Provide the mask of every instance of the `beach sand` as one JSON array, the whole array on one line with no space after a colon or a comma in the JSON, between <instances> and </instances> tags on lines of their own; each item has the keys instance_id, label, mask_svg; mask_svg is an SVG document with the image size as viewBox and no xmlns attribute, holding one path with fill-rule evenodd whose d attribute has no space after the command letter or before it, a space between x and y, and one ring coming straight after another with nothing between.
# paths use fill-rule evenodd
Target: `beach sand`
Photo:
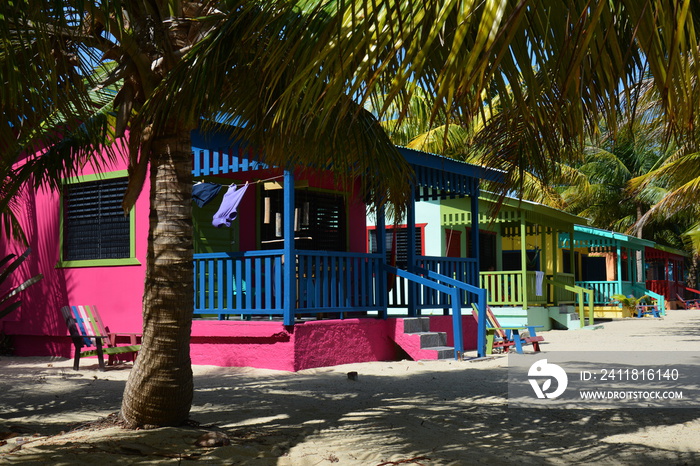
<instances>
[{"instance_id":1,"label":"beach sand","mask_svg":"<svg viewBox=\"0 0 700 466\"><path fill-rule=\"evenodd\" d=\"M72 371L72 359L0 357L0 434L6 443L0 447L0 464L102 465L135 464L375 465L512 464L700 464L700 409L518 409L507 407L508 357L500 354L494 358L472 361L411 361L360 363L291 373L259 369L194 366L195 395L191 412L192 426L129 431L110 423L118 409L131 364L120 365L103 372L97 371L96 359L84 360L81 372ZM700 311L673 310L664 318L622 319L602 324L602 328L543 332L542 354L564 351L652 351L700 353ZM215 438L224 434L230 445L203 447L195 444L204 434ZM356 380L349 379L348 372L357 372Z\"/></svg>"}]
</instances>

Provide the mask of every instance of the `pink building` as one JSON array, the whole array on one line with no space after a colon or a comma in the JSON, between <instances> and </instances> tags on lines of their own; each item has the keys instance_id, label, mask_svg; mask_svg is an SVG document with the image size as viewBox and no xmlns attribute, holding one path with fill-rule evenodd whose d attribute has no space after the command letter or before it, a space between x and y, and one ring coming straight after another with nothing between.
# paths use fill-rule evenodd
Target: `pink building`
<instances>
[{"instance_id":1,"label":"pink building","mask_svg":"<svg viewBox=\"0 0 700 466\"><path fill-rule=\"evenodd\" d=\"M289 171L265 165L250 151L245 151L221 138L212 141L193 133L193 174L203 201L192 206L195 235L195 290L191 349L192 363L294 370L353 362L405 358L425 359L456 356L463 351L484 348L484 322L480 332L471 316L461 317L461 308L475 302L485 307L478 284L478 254L461 260L411 255L405 270L392 270L387 258L384 226L377 226L378 252L368 253L366 233L366 205L358 194L357 184L342 184L326 173L308 170ZM148 227L148 183L128 218L121 211L121 200L126 184L126 162L121 162L98 174L87 167L79 178L65 180L62 192L25 190L21 196L21 220L33 251L17 275L26 278L41 272L45 278L24 292L22 307L0 321L0 331L12 338L16 355L44 355L71 357L71 343L60 312L61 306L83 304L96 305L106 325L116 332L140 332ZM497 172L425 153L400 148L416 173L416 200L446 196L478 196L480 178L499 179ZM387 276L402 273L411 284L404 297L407 318L387 318ZM225 194L236 190L243 193L234 221L216 228L211 221L222 205ZM0 245L0 255L22 252L23 246L5 241ZM420 310L431 307L445 310L445 315L419 319ZM447 275L458 280L457 284L439 280ZM411 208L406 223L416 224Z\"/></svg>"}]
</instances>

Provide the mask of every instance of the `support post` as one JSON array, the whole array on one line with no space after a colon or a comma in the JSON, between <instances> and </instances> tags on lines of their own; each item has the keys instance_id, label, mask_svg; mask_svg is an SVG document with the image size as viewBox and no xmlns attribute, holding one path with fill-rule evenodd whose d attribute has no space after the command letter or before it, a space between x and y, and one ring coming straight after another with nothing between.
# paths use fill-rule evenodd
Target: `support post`
<instances>
[{"instance_id":1,"label":"support post","mask_svg":"<svg viewBox=\"0 0 700 466\"><path fill-rule=\"evenodd\" d=\"M527 269L527 240L526 221L525 217L521 213L520 220L520 231L521 253L521 263L522 285L521 295L523 302L523 309L527 311L528 305L528 292Z\"/></svg>"},{"instance_id":2,"label":"support post","mask_svg":"<svg viewBox=\"0 0 700 466\"><path fill-rule=\"evenodd\" d=\"M477 294L477 306L479 310L477 318L477 357L486 357L486 344L487 310L487 292L485 289L481 289Z\"/></svg>"},{"instance_id":3,"label":"support post","mask_svg":"<svg viewBox=\"0 0 700 466\"><path fill-rule=\"evenodd\" d=\"M387 256L386 239L386 217L384 204L383 206L377 208L376 234L377 246L377 252L382 256L381 263L389 265L386 260ZM388 319L388 300L389 302L387 280L388 275L383 268L377 272L379 276L377 288L378 288L377 292L379 296L379 312L382 319Z\"/></svg>"},{"instance_id":4,"label":"support post","mask_svg":"<svg viewBox=\"0 0 700 466\"><path fill-rule=\"evenodd\" d=\"M480 247L479 202L479 191L477 188L470 196L471 205L472 229L471 239L472 241L471 257L475 258L476 264L475 277L470 277L471 284L475 286L480 286L479 274L480 270Z\"/></svg>"},{"instance_id":5,"label":"support post","mask_svg":"<svg viewBox=\"0 0 700 466\"><path fill-rule=\"evenodd\" d=\"M297 289L296 284L296 272L294 216L295 208L295 184L293 171L288 170L284 170L283 221L283 233L284 237L283 256L283 287L284 291L283 308L283 317L284 325L293 325L295 320L296 296Z\"/></svg>"},{"instance_id":6,"label":"support post","mask_svg":"<svg viewBox=\"0 0 700 466\"><path fill-rule=\"evenodd\" d=\"M575 285L577 273L576 275L576 264L574 246L573 248L574 242L574 231L572 227L571 234L571 246L569 249L570 256L569 258L570 262L570 266L571 274L572 272L574 278L574 282L573 284Z\"/></svg>"},{"instance_id":7,"label":"support post","mask_svg":"<svg viewBox=\"0 0 700 466\"><path fill-rule=\"evenodd\" d=\"M618 293L624 294L622 283L622 251L619 242L616 246L616 269L617 275L616 280L618 289ZM609 299L611 297L606 297Z\"/></svg>"},{"instance_id":8,"label":"support post","mask_svg":"<svg viewBox=\"0 0 700 466\"><path fill-rule=\"evenodd\" d=\"M407 213L407 271L411 273L415 273L415 265L416 259L415 255L416 243L415 227L416 223L415 211L416 203L415 186L412 186ZM417 299L417 288L415 283L410 279L407 284L408 288L408 316L413 317L418 315L416 303Z\"/></svg>"}]
</instances>

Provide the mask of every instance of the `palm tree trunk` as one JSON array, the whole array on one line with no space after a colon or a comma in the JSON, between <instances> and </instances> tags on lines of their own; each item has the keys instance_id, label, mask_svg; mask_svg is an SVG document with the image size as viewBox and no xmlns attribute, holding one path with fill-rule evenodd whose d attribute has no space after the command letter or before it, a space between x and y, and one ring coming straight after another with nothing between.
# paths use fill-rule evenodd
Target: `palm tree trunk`
<instances>
[{"instance_id":1,"label":"palm tree trunk","mask_svg":"<svg viewBox=\"0 0 700 466\"><path fill-rule=\"evenodd\" d=\"M150 218L146 276L143 303L143 331L142 346L126 385L120 414L129 427L179 425L187 420L193 397L193 379L190 356L190 335L192 322L193 276L191 141L189 130L174 130L167 136L153 140L150 174Z\"/></svg>"}]
</instances>

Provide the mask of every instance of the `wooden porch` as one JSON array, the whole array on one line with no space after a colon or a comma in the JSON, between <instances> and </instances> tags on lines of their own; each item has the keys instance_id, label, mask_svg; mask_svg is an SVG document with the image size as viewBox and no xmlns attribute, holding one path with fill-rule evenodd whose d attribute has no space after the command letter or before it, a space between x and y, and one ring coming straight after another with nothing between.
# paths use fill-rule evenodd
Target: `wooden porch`
<instances>
[{"instance_id":1,"label":"wooden porch","mask_svg":"<svg viewBox=\"0 0 700 466\"><path fill-rule=\"evenodd\" d=\"M646 269L646 288L654 292L664 296L667 302L679 304L679 297L685 299L694 299L698 296L692 296L692 293L688 293L684 279L685 261L689 254L682 251L659 245L654 245L654 247L645 247Z\"/></svg>"},{"instance_id":2,"label":"wooden porch","mask_svg":"<svg viewBox=\"0 0 700 466\"><path fill-rule=\"evenodd\" d=\"M565 233L560 235L561 246L573 249L578 249L590 255L594 254L605 259L607 263L603 280L587 279L581 279L581 267L578 271L576 285L592 291L595 307L604 310L600 312L609 312L610 308L619 306L612 297L617 294L639 297L646 295L655 300L664 314L666 307L666 299L663 294L658 293L648 288L645 279L640 273L640 269L644 271L645 257L645 248L653 246L653 242L618 233L580 225L576 225L574 230L575 236Z\"/></svg>"},{"instance_id":3,"label":"wooden porch","mask_svg":"<svg viewBox=\"0 0 700 466\"><path fill-rule=\"evenodd\" d=\"M462 308L476 302L480 309L486 308L485 292L478 287L478 254L470 259L450 259L409 255L406 268L402 270L391 267L387 252L383 210L379 208L377 228L379 250L374 252L314 250L310 248L318 239L310 239L301 247L297 237L298 212L295 208L295 190L298 174L291 170L276 169L282 179L283 204L279 240L281 248L264 250L259 239L256 247L248 250L196 253L194 257L195 287L194 313L196 317L223 320L230 318L280 320L286 327L316 317L341 319L366 316L386 319L389 307L405 306L408 316L418 316L423 309L435 308L448 309L451 315L455 359L464 353L462 329ZM414 199L454 196L478 196L480 179L501 179L498 172L421 152L400 148L402 154L415 171ZM257 170L265 170L265 177L274 169L252 159L250 154L233 147L225 151L206 149L195 150L194 173L196 178L214 175L222 176L252 177ZM477 334L477 351L479 355L485 354L486 323L481 321ZM407 225L415 225L414 205L408 205ZM416 239L409 233L409 243ZM389 284L393 282L401 282L397 287Z\"/></svg>"},{"instance_id":4,"label":"wooden porch","mask_svg":"<svg viewBox=\"0 0 700 466\"><path fill-rule=\"evenodd\" d=\"M490 239L483 251L489 258L482 257L479 275L480 287L486 290L488 303L493 307L512 307L526 310L530 307L550 307L573 304L577 309L581 326L585 326L586 316L592 324L592 300L589 291L576 285L573 271L575 267L574 252L562 250L559 246L559 234L563 232L571 233L577 221L586 221L574 215L533 202L508 198L501 200L492 193L481 193L479 201L479 224L481 228L479 236L483 239ZM441 213L443 226L451 233L457 229L467 226L467 236L470 241L473 237L468 227L473 215L464 211L464 202L460 200L446 200L443 204ZM493 211L498 204L500 208L495 215Z\"/></svg>"}]
</instances>

